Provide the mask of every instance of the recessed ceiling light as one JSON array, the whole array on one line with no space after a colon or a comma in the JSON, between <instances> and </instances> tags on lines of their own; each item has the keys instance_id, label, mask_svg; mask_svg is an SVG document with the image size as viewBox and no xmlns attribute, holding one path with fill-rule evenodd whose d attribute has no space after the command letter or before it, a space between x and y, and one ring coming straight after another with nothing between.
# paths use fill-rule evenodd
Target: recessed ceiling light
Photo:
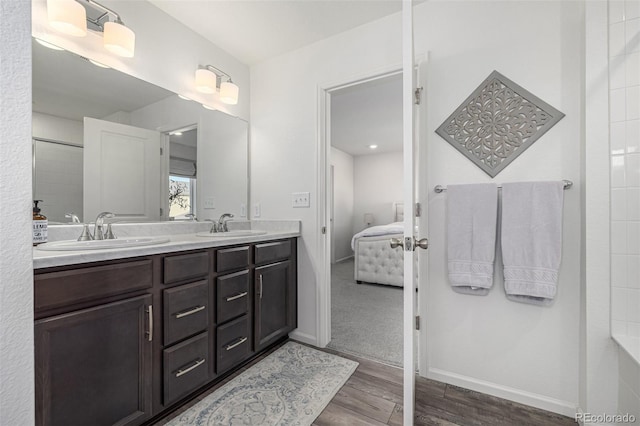
<instances>
[{"instance_id":1,"label":"recessed ceiling light","mask_svg":"<svg viewBox=\"0 0 640 426\"><path fill-rule=\"evenodd\" d=\"M65 49L48 42L45 41L38 38L35 38L36 42L45 47L55 50L65 50Z\"/></svg>"},{"instance_id":2,"label":"recessed ceiling light","mask_svg":"<svg viewBox=\"0 0 640 426\"><path fill-rule=\"evenodd\" d=\"M175 131L175 132L170 133L170 135L177 136L182 136L183 134L183 133L179 131Z\"/></svg>"},{"instance_id":3,"label":"recessed ceiling light","mask_svg":"<svg viewBox=\"0 0 640 426\"><path fill-rule=\"evenodd\" d=\"M180 99L187 100L191 100L191 99L185 96L178 94L178 96Z\"/></svg>"},{"instance_id":4,"label":"recessed ceiling light","mask_svg":"<svg viewBox=\"0 0 640 426\"><path fill-rule=\"evenodd\" d=\"M370 149L377 149L378 147L378 145L374 144L372 144L368 146Z\"/></svg>"},{"instance_id":5,"label":"recessed ceiling light","mask_svg":"<svg viewBox=\"0 0 640 426\"><path fill-rule=\"evenodd\" d=\"M205 109L212 110L216 110L216 108L205 104L202 104L202 105Z\"/></svg>"},{"instance_id":6,"label":"recessed ceiling light","mask_svg":"<svg viewBox=\"0 0 640 426\"><path fill-rule=\"evenodd\" d=\"M94 60L87 58L88 61L94 65L99 67L108 69L112 67L110 67Z\"/></svg>"}]
</instances>

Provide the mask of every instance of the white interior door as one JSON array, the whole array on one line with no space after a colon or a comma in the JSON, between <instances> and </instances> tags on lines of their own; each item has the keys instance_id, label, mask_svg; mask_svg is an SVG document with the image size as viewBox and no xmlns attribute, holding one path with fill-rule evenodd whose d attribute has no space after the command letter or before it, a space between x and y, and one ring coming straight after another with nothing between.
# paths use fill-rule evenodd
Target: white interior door
<instances>
[{"instance_id":1,"label":"white interior door","mask_svg":"<svg viewBox=\"0 0 640 426\"><path fill-rule=\"evenodd\" d=\"M119 220L133 220L152 221L161 219L161 202L160 195L162 191L161 170L161 136L160 132L84 117L84 222L92 221L100 212L107 211L115 213Z\"/></svg>"},{"instance_id":2,"label":"white interior door","mask_svg":"<svg viewBox=\"0 0 640 426\"><path fill-rule=\"evenodd\" d=\"M415 85L413 39L412 0L403 0L402 19L403 36L402 40L403 60L403 160L404 172L403 176L404 190L403 198L404 204L404 239L403 243L404 257L404 289L403 318L404 350L403 369L404 367L403 421L404 425L413 425L415 406L415 374L416 370L415 347L416 287L416 269L415 235L417 235L415 215L416 196L415 179L415 168L416 148L414 130L414 95Z\"/></svg>"}]
</instances>

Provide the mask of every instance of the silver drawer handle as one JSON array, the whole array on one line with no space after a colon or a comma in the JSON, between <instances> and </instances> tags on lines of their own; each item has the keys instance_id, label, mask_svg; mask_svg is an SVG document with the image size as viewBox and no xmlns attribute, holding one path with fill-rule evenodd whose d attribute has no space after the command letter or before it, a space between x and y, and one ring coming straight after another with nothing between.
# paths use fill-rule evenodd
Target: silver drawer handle
<instances>
[{"instance_id":1,"label":"silver drawer handle","mask_svg":"<svg viewBox=\"0 0 640 426\"><path fill-rule=\"evenodd\" d=\"M204 304L203 306L196 307L192 309L175 314L175 315L177 319L185 317L196 313L201 311L205 309L205 308Z\"/></svg>"},{"instance_id":2,"label":"silver drawer handle","mask_svg":"<svg viewBox=\"0 0 640 426\"><path fill-rule=\"evenodd\" d=\"M228 297L226 299L227 303L228 302L241 298L247 295L249 293L245 292L243 292L234 296Z\"/></svg>"},{"instance_id":3,"label":"silver drawer handle","mask_svg":"<svg viewBox=\"0 0 640 426\"><path fill-rule=\"evenodd\" d=\"M247 337L242 337L239 341L231 345L227 345L226 348L227 352L228 351L240 345L246 341L247 341Z\"/></svg>"},{"instance_id":4,"label":"silver drawer handle","mask_svg":"<svg viewBox=\"0 0 640 426\"><path fill-rule=\"evenodd\" d=\"M195 362L195 363L189 367L183 370L184 369L179 369L175 375L175 377L179 377L187 373L188 373L201 365L205 362L205 359L201 359L196 361Z\"/></svg>"},{"instance_id":5,"label":"silver drawer handle","mask_svg":"<svg viewBox=\"0 0 640 426\"><path fill-rule=\"evenodd\" d=\"M150 305L149 306L146 310L147 314L148 314L149 328L147 332L146 333L148 337L148 341L151 342L153 339L154 328L153 317L153 307L154 306Z\"/></svg>"}]
</instances>

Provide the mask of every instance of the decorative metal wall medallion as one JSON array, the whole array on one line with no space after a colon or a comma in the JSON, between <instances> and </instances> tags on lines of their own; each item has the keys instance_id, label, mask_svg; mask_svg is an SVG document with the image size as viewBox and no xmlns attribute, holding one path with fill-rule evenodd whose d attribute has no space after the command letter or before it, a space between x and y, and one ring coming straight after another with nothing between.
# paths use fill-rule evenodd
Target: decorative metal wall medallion
<instances>
[{"instance_id":1,"label":"decorative metal wall medallion","mask_svg":"<svg viewBox=\"0 0 640 426\"><path fill-rule=\"evenodd\" d=\"M435 132L442 137L489 175L494 177L552 127L563 118L564 114L496 71L493 71L489 76Z\"/></svg>"}]
</instances>

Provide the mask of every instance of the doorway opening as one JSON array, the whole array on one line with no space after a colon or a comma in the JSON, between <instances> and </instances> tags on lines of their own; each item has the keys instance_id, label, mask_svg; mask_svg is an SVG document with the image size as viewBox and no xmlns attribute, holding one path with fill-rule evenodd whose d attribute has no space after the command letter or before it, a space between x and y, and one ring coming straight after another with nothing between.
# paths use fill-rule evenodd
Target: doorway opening
<instances>
[{"instance_id":1,"label":"doorway opening","mask_svg":"<svg viewBox=\"0 0 640 426\"><path fill-rule=\"evenodd\" d=\"M390 238L403 238L403 154L402 111L402 74L398 71L330 91L330 100L327 111L330 128L327 138L330 142L328 188L328 203L330 255L330 310L331 322L329 348L401 367L403 362L403 250L390 248Z\"/></svg>"}]
</instances>

